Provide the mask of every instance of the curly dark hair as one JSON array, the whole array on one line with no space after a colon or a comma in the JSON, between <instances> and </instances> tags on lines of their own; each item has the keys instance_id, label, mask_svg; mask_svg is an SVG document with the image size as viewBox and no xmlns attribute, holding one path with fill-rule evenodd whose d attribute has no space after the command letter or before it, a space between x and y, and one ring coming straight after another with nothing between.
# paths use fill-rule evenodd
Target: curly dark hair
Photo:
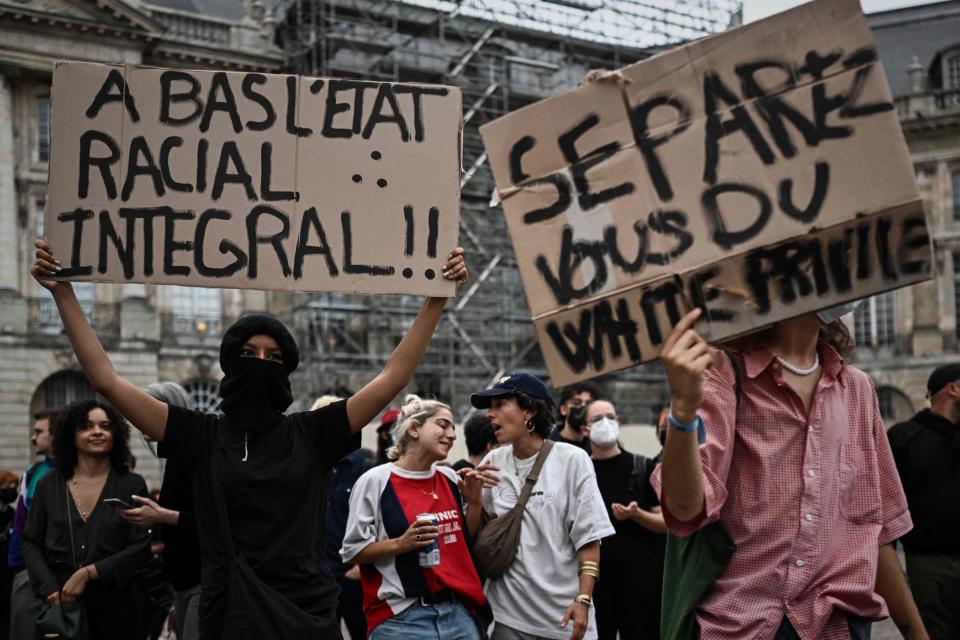
<instances>
[{"instance_id":1,"label":"curly dark hair","mask_svg":"<svg viewBox=\"0 0 960 640\"><path fill-rule=\"evenodd\" d=\"M553 409L552 404L521 392L515 392L502 397L514 398L519 408L523 410L535 411L535 415L531 418L533 425L533 432L545 439L548 438L553 426Z\"/></svg>"},{"instance_id":2,"label":"curly dark hair","mask_svg":"<svg viewBox=\"0 0 960 640\"><path fill-rule=\"evenodd\" d=\"M106 413L113 436L113 446L109 453L109 458L112 471L122 475L129 471L128 465L130 457L129 443L129 426L125 418L110 405L98 400L84 400L75 403L66 409L53 429L53 446L54 466L64 478L68 479L73 477L78 458L75 436L77 428L87 421L90 411L99 408Z\"/></svg>"},{"instance_id":3,"label":"curly dark hair","mask_svg":"<svg viewBox=\"0 0 960 640\"><path fill-rule=\"evenodd\" d=\"M488 444L495 446L497 445L497 440L488 418L483 412L476 412L466 422L463 428L468 455L477 456L485 453Z\"/></svg>"}]
</instances>

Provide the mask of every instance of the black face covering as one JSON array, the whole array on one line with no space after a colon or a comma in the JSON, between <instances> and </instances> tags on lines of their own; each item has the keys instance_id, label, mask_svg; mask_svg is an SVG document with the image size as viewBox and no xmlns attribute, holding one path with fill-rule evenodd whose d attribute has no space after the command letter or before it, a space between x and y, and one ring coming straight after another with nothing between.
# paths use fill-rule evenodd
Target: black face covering
<instances>
[{"instance_id":1,"label":"black face covering","mask_svg":"<svg viewBox=\"0 0 960 640\"><path fill-rule=\"evenodd\" d=\"M0 502L7 504L10 504L17 500L18 494L18 489L15 487L5 487L0 490Z\"/></svg>"},{"instance_id":2,"label":"black face covering","mask_svg":"<svg viewBox=\"0 0 960 640\"><path fill-rule=\"evenodd\" d=\"M293 401L291 386L286 369L279 363L254 357L243 357L238 359L221 382L220 393L223 399L221 407L232 423L244 431L262 433L279 423L283 417L283 413Z\"/></svg>"},{"instance_id":3,"label":"black face covering","mask_svg":"<svg viewBox=\"0 0 960 640\"><path fill-rule=\"evenodd\" d=\"M220 362L225 375L220 385L221 407L233 425L246 432L262 433L279 423L283 418L283 413L293 401L289 375L299 364L299 351L295 341L284 325L272 317L261 314L254 314L239 319L225 333L220 350ZM254 357L241 357L240 353L247 340L254 335L269 335L276 341L282 353L283 364Z\"/></svg>"}]
</instances>

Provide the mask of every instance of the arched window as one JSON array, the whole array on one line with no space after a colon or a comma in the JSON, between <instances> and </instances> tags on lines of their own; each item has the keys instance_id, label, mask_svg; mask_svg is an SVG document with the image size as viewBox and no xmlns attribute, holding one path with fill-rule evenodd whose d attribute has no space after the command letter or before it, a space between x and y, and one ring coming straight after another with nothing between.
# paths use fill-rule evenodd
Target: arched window
<instances>
[{"instance_id":1,"label":"arched window","mask_svg":"<svg viewBox=\"0 0 960 640\"><path fill-rule=\"evenodd\" d=\"M96 398L96 393L92 385L82 373L75 371L60 371L50 376L42 382L36 391L31 406L31 414L44 410L57 410L62 409L78 401Z\"/></svg>"},{"instance_id":2,"label":"arched window","mask_svg":"<svg viewBox=\"0 0 960 640\"><path fill-rule=\"evenodd\" d=\"M209 379L195 379L187 382L182 385L189 395L193 403L194 410L207 413L219 413L221 399L219 395L219 382Z\"/></svg>"},{"instance_id":3,"label":"arched window","mask_svg":"<svg viewBox=\"0 0 960 640\"><path fill-rule=\"evenodd\" d=\"M881 415L885 423L889 425L908 419L913 415L914 411L913 406L910 400L903 392L896 388L891 386L879 386L877 390L878 401Z\"/></svg>"}]
</instances>

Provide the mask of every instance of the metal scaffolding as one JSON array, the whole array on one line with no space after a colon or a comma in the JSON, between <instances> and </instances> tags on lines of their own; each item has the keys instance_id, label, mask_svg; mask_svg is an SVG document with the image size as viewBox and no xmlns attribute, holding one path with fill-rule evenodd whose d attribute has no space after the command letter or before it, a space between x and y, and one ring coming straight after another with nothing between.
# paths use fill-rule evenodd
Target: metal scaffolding
<instances>
[{"instance_id":1,"label":"metal scaffolding","mask_svg":"<svg viewBox=\"0 0 960 640\"><path fill-rule=\"evenodd\" d=\"M488 204L494 187L478 127L511 111L573 87L589 69L615 69L644 58L665 47L721 31L739 20L740 3L730 0L286 0L279 6L280 36L290 70L303 75L346 77L382 81L454 84L463 89L464 123L461 192L460 242L468 252L473 275L470 287L448 306L431 348L418 371L415 386L420 393L447 400L463 415L468 394L512 370L521 368L546 376L502 211ZM422 301L410 296L363 297L338 294L301 295L295 320L304 337L304 357L312 393L350 391L376 373L410 324ZM628 421L650 422L666 397L660 366L634 368L599 381Z\"/></svg>"}]
</instances>

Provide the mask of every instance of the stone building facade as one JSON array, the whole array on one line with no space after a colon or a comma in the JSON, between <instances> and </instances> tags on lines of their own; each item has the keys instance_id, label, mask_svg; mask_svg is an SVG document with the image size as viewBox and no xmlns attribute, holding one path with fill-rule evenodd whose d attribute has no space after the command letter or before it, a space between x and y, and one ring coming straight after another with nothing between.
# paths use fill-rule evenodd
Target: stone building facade
<instances>
[{"instance_id":1,"label":"stone building facade","mask_svg":"<svg viewBox=\"0 0 960 640\"><path fill-rule=\"evenodd\" d=\"M29 276L33 239L42 235L49 152L49 95L52 63L62 59L178 67L275 72L294 69L276 45L274 18L263 0L0 0L0 467L20 471L30 460L29 435L32 413L42 408L57 407L94 393L78 369L49 296ZM870 298L852 319L857 341L856 363L876 380L884 416L890 421L905 417L924 403L924 383L931 369L942 362L959 361L957 313L960 299L960 0L869 15L917 171L918 181L931 219L938 273L934 282ZM315 390L317 375L351 387L355 381L347 360L336 360L337 349L353 348L365 370L383 359L384 351L400 334L363 318L349 305L283 293L137 285L77 285L78 297L121 374L138 384L170 379L185 384L201 408L214 408L220 373L216 357L223 327L243 312L265 310L292 321L295 309L306 308L309 340L303 346L322 355L324 364L301 367L302 387ZM531 69L537 78L566 71L573 83L584 71L561 56L548 66L542 54L557 42L512 31L502 38L474 24L481 48L464 44L463 76L503 68ZM474 349L484 346L464 342L453 326L437 337L434 361L426 363L425 376L441 378L446 367L465 366L467 355L439 350L449 341ZM510 76L513 102L502 96L504 79L480 87L467 103L472 111L516 108L517 82ZM515 271L492 267L511 258L506 239L483 234L481 245L501 241L505 248L478 270L478 279L515 276ZM596 47L597 66L618 66L647 55L642 51ZM486 225L488 189L464 190L465 212ZM154 483L158 478L159 465L134 434L134 449L142 472ZM628 397L637 389L637 378L615 377L602 383L616 397ZM647 404L655 405L665 393L658 368L649 373ZM467 179L482 170L482 147L473 149L465 148ZM401 329L419 301L402 299L403 309L386 308ZM475 333L475 340L503 339L499 330ZM321 331L314 326L313 304L323 304ZM515 359L537 354L534 343L516 351ZM499 43L515 47L496 57L487 50ZM330 64L355 51L342 49ZM565 88L551 85L543 95ZM524 327L519 319L509 327Z\"/></svg>"},{"instance_id":2,"label":"stone building facade","mask_svg":"<svg viewBox=\"0 0 960 640\"><path fill-rule=\"evenodd\" d=\"M857 365L866 371L876 382L882 412L888 423L905 418L926 405L925 388L927 378L934 367L947 362L959 362L957 313L960 308L960 1L954 0L871 14L868 18L895 101L900 121L914 163L918 185L926 207L934 248L937 274L935 280L868 299L854 315Z\"/></svg>"},{"instance_id":3,"label":"stone building facade","mask_svg":"<svg viewBox=\"0 0 960 640\"><path fill-rule=\"evenodd\" d=\"M52 64L65 59L109 63L270 72L282 69L283 53L276 47L274 19L260 0L151 0L0 0L0 467L19 472L31 459L29 436L34 411L58 407L94 393L77 366L50 295L30 278L34 239L42 235L49 152L50 85ZM186 384L201 407L214 402L219 374L215 351L225 322L246 310L266 310L272 302L264 292L130 285L77 284L78 297L119 372L138 385L170 379ZM131 444L140 470L152 485L159 481L159 464L134 431Z\"/></svg>"}]
</instances>

